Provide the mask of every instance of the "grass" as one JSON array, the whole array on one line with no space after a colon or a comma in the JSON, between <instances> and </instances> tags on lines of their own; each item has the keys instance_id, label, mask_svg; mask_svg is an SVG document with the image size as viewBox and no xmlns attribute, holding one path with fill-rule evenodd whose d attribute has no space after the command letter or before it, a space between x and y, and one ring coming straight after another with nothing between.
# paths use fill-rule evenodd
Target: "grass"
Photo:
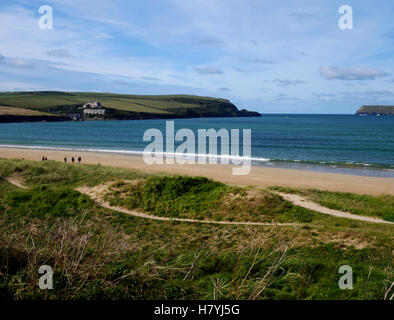
<instances>
[{"instance_id":1,"label":"grass","mask_svg":"<svg viewBox=\"0 0 394 320\"><path fill-rule=\"evenodd\" d=\"M118 119L158 118L213 116L235 116L243 114L236 107L227 100L215 98L186 95L160 95L156 96L115 94L72 92L59 92L44 91L40 92L10 92L0 93L0 104L10 108L7 112L13 111L12 115L27 113L26 109L53 114L65 116L69 113L81 112L80 107L89 100L99 100L107 110L105 118Z\"/></svg>"},{"instance_id":2,"label":"grass","mask_svg":"<svg viewBox=\"0 0 394 320\"><path fill-rule=\"evenodd\" d=\"M7 196L7 205L13 208L14 214L16 214L27 217L37 217L42 218L47 216L50 217L64 216L69 214L72 215L76 215L80 213L84 210L90 208L92 204L92 200L86 196L70 188L49 188L45 186L41 186L33 189L21 190L15 191Z\"/></svg>"},{"instance_id":3,"label":"grass","mask_svg":"<svg viewBox=\"0 0 394 320\"><path fill-rule=\"evenodd\" d=\"M148 220L131 216L99 207L88 198L74 190L75 186L125 179L138 179L137 192L148 190L160 193L155 199L164 204L164 199L176 204L192 200L192 192L197 196L190 206L196 211L204 213L210 201L227 202L229 198L234 200L234 194L251 205L260 196L250 188L237 190L217 182L202 178L151 176L131 170L84 165L67 165L49 161L43 162L0 160L0 175L18 175L30 184L29 190L22 190L0 179L0 299L241 299L389 299L393 292L390 286L393 281L393 226L372 224L314 213L312 222L300 223L299 227L205 225ZM54 290L40 290L37 285L39 265L52 265L54 272ZM354 271L354 290L342 290L338 288L339 266L349 264ZM286 208L287 203L278 197L266 211L273 212L278 205ZM66 175L64 181L53 176L53 172ZM184 212L182 206L174 206L179 213L190 212L190 207ZM117 188L130 188L128 184L119 183ZM238 211L239 206L227 211ZM203 202L206 195L208 202Z\"/></svg>"},{"instance_id":4,"label":"grass","mask_svg":"<svg viewBox=\"0 0 394 320\"><path fill-rule=\"evenodd\" d=\"M98 165L75 165L65 164L53 161L36 162L21 160L11 160L0 159L0 175L5 176L9 176L13 174L20 176L27 185L32 186L39 186L48 185L58 187L76 187L85 184L91 186L97 185L109 180L124 179L133 179L145 177L148 175L140 171L118 168L106 167Z\"/></svg>"},{"instance_id":5,"label":"grass","mask_svg":"<svg viewBox=\"0 0 394 320\"><path fill-rule=\"evenodd\" d=\"M349 193L324 191L309 189L296 189L285 187L275 187L271 189L288 193L292 193L307 197L313 201L318 203L326 207L333 209L345 211L355 214L381 218L385 220L394 222L394 196L386 195L375 196L367 195L361 195Z\"/></svg>"},{"instance_id":6,"label":"grass","mask_svg":"<svg viewBox=\"0 0 394 320\"><path fill-rule=\"evenodd\" d=\"M42 112L34 110L22 108L12 107L0 106L0 115L7 115L26 116L51 116L52 114L46 112Z\"/></svg>"},{"instance_id":7,"label":"grass","mask_svg":"<svg viewBox=\"0 0 394 320\"><path fill-rule=\"evenodd\" d=\"M313 221L314 213L306 209L294 206L276 195L265 191L225 185L204 177L172 176L153 176L135 183L124 183L120 182L114 185L111 190L105 197L112 205L125 207L132 210L137 209L141 211L145 211L158 216L225 221L284 222L300 222L307 223Z\"/></svg>"}]
</instances>

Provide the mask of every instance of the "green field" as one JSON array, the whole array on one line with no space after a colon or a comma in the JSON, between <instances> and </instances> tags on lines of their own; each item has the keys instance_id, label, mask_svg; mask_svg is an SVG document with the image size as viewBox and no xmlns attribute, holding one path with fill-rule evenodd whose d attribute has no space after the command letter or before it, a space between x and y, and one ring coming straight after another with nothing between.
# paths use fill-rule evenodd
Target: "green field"
<instances>
[{"instance_id":1,"label":"green field","mask_svg":"<svg viewBox=\"0 0 394 320\"><path fill-rule=\"evenodd\" d=\"M269 190L229 186L201 177L151 175L133 170L92 165L75 165L49 161L40 162L0 159L0 176L21 180L29 189L20 189L0 178L0 299L389 299L393 293L391 286L394 279L393 268L393 225L375 224L329 216L297 207L273 194ZM116 205L160 216L206 218L213 220L292 222L297 226L254 226L205 224L150 220L132 216L104 208L74 189L83 185L94 186L107 181L116 182L106 196ZM45 264L54 268L54 290L40 290L37 285L38 267ZM341 290L338 285L340 265L352 266L354 282L352 290ZM359 207L356 203L349 202L348 209Z\"/></svg>"},{"instance_id":2,"label":"green field","mask_svg":"<svg viewBox=\"0 0 394 320\"><path fill-rule=\"evenodd\" d=\"M227 100L208 97L203 97L188 95L159 95L155 96L102 93L66 92L38 91L36 92L22 92L0 93L0 105L11 107L28 109L62 116L66 116L70 113L81 113L81 108L83 104L89 101L100 101L103 107L107 109L105 119L136 119L194 117L245 116L256 116L256 113L249 113L245 111L240 111L231 103Z\"/></svg>"},{"instance_id":3,"label":"green field","mask_svg":"<svg viewBox=\"0 0 394 320\"><path fill-rule=\"evenodd\" d=\"M0 106L0 115L7 115L26 116L50 116L51 114L46 112L42 112L34 110L23 108L16 107L12 107Z\"/></svg>"}]
</instances>

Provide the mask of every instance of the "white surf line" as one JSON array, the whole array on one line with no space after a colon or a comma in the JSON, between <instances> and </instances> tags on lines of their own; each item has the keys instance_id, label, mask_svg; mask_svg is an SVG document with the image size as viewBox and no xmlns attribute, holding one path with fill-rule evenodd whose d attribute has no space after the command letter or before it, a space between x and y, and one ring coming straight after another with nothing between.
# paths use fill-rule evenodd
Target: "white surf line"
<instances>
[{"instance_id":1,"label":"white surf line","mask_svg":"<svg viewBox=\"0 0 394 320\"><path fill-rule=\"evenodd\" d=\"M237 156L224 154L224 155L207 154L189 153L165 152L154 152L139 150L110 149L92 148L87 147L87 148L64 147L44 146L15 145L4 144L0 144L0 148L11 148L24 149L43 150L56 151L79 152L91 152L95 153L116 154L124 155L145 156L173 156L177 159L184 160L190 160L200 158L204 158L208 160L214 159L216 160L227 161L231 160L240 161L249 161L268 162L271 160L267 158L257 158L246 156Z\"/></svg>"},{"instance_id":2,"label":"white surf line","mask_svg":"<svg viewBox=\"0 0 394 320\"><path fill-rule=\"evenodd\" d=\"M112 210L120 212L137 217L154 220L163 221L172 221L192 223L218 224L223 225L238 225L261 226L295 226L298 224L290 223L277 223L273 222L269 223L259 222L245 222L223 221L203 220L184 218L176 218L156 216L132 210L129 210L121 207L115 206L111 206L108 202L104 202L95 197L84 188L77 188L76 190L90 197L94 202L102 207Z\"/></svg>"},{"instance_id":3,"label":"white surf line","mask_svg":"<svg viewBox=\"0 0 394 320\"><path fill-rule=\"evenodd\" d=\"M368 222L377 223L394 224L393 222L386 221L382 219L371 217L358 215L338 210L328 208L320 205L312 201L308 200L301 196L293 194L289 194L275 191L269 191L278 195L295 205L302 207L325 214L343 218Z\"/></svg>"}]
</instances>

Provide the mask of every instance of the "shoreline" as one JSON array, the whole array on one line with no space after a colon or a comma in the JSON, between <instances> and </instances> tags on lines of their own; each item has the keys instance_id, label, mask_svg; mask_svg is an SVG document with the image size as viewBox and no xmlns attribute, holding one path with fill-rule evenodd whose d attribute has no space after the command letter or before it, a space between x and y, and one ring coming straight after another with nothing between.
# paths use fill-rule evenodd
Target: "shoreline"
<instances>
[{"instance_id":1,"label":"shoreline","mask_svg":"<svg viewBox=\"0 0 394 320\"><path fill-rule=\"evenodd\" d=\"M72 149L66 148L41 147L37 148L33 146L8 147L0 146L0 158L33 160L40 161L43 155L47 156L49 160L62 161L66 156L70 162L71 157L82 156L82 163L135 169L151 173L165 172L172 174L184 174L194 176L204 176L228 184L245 186L252 185L257 187L284 186L295 188L309 188L322 190L376 195L383 194L394 195L394 178L361 176L348 174L321 172L306 170L282 168L277 168L260 165L252 167L249 175L237 176L232 175L232 168L240 166L219 164L206 164L184 165L176 164L148 165L137 152L131 152L124 154L113 152L104 152L91 149L86 150L77 148Z\"/></svg>"},{"instance_id":2,"label":"shoreline","mask_svg":"<svg viewBox=\"0 0 394 320\"><path fill-rule=\"evenodd\" d=\"M386 165L363 163L343 162L321 161L287 160L250 157L251 165L261 167L272 168L293 169L307 171L330 173L346 174L360 176L394 178L394 165ZM16 145L0 144L0 148L8 148L50 151L60 151L81 153L82 152L88 152L135 156L143 157L144 151L138 150L129 150L125 149L121 150L117 149L106 149L90 147L51 146L33 145ZM243 156L222 156L218 155L217 157L219 163L222 159L233 160L242 160ZM167 155L178 156L182 156L185 154L170 153L162 152L163 158ZM199 154L191 154L190 157L197 157ZM210 155L204 155L204 157L208 159Z\"/></svg>"},{"instance_id":3,"label":"shoreline","mask_svg":"<svg viewBox=\"0 0 394 320\"><path fill-rule=\"evenodd\" d=\"M266 163L258 163L254 165L273 168L295 169L298 170L318 172L329 173L333 173L351 175L369 177L377 177L394 178L394 168L381 167L376 165L355 163L342 163L320 162L289 161L270 161Z\"/></svg>"}]
</instances>

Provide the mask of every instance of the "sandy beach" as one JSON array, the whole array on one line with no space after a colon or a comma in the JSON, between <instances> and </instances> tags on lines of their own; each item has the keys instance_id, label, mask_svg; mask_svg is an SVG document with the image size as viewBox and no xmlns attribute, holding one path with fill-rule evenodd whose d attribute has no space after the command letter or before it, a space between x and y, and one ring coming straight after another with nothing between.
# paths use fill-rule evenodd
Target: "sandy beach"
<instances>
[{"instance_id":1,"label":"sandy beach","mask_svg":"<svg viewBox=\"0 0 394 320\"><path fill-rule=\"evenodd\" d=\"M278 186L283 186L305 188L311 188L332 191L349 192L361 194L369 194L373 195L386 194L394 195L394 178L372 177L368 177L344 174L317 172L303 170L276 168L270 168L257 166L253 166L248 175L238 176L232 175L232 165L181 165L177 164L171 165L147 165L141 156L137 156L97 152L79 152L53 150L26 149L22 148L0 147L0 158L33 160L40 161L43 155L47 156L48 160L62 161L66 156L70 161L72 156L76 157L81 156L83 163L117 167L131 168L153 173L163 172L185 174L195 176L204 176L229 184L246 186L251 185L259 187Z\"/></svg>"}]
</instances>

